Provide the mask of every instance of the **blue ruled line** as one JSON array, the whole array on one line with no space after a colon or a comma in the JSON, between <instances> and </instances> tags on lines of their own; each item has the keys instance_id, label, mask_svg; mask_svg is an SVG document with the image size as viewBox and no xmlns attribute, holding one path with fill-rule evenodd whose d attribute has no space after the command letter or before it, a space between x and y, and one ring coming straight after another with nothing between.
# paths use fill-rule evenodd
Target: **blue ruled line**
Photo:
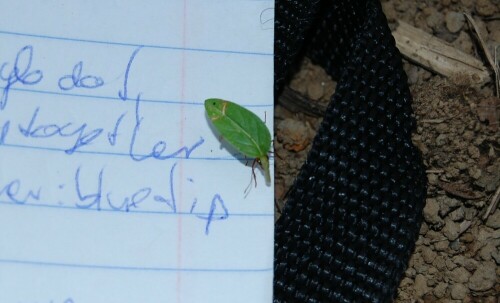
<instances>
[{"instance_id":1,"label":"blue ruled line","mask_svg":"<svg viewBox=\"0 0 500 303\"><path fill-rule=\"evenodd\" d=\"M119 101L124 101L120 98L116 97L80 94L61 92L30 89L27 89L11 87L8 91L14 91L30 93L34 93L51 95L76 97L85 98L104 100ZM141 97L141 102L152 103L168 104L183 105L187 105L204 106L204 102L186 101L165 100L155 99L142 99ZM259 105L253 104L239 104L242 106L252 108L269 107L273 107L275 104L263 104ZM135 98L128 98L127 101L137 102ZM0 86L0 91L6 88Z\"/></svg>"},{"instance_id":2,"label":"blue ruled line","mask_svg":"<svg viewBox=\"0 0 500 303\"><path fill-rule=\"evenodd\" d=\"M251 268L247 269L241 268L219 268L215 269L209 268L185 268L163 267L149 267L129 266L107 265L91 264L69 263L65 263L41 261L10 259L0 259L0 263L9 264L38 266L49 267L78 268L82 269L105 270L134 271L176 272L196 272L200 273L205 272L211 273L215 272L224 273L266 273L272 271L274 268Z\"/></svg>"},{"instance_id":3,"label":"blue ruled line","mask_svg":"<svg viewBox=\"0 0 500 303\"><path fill-rule=\"evenodd\" d=\"M228 161L240 161L253 160L251 159L231 157L196 157L190 156L189 158L176 156L174 156L168 159L200 160ZM47 147L33 146L13 144L4 143L0 145L0 146L4 147L24 149L29 149L47 151L65 152L68 148L59 148ZM117 156L121 156L130 157L129 153L110 152L88 151L80 150L76 150L72 153L87 154L94 155ZM269 156L270 164L274 163L274 156ZM138 157L142 157L147 156L143 154L133 154Z\"/></svg>"},{"instance_id":4,"label":"blue ruled line","mask_svg":"<svg viewBox=\"0 0 500 303\"><path fill-rule=\"evenodd\" d=\"M121 214L125 213L136 214L168 215L175 216L206 216L208 213L192 212L194 213L186 212L175 212L158 211L136 210L130 210L128 211L124 210L102 209L98 210L96 209L84 208L80 208L72 206L59 205L53 204L28 204L30 203L23 204L19 204L7 201L0 200L0 205L16 206L27 207L50 208L54 209L71 210L86 211L101 212L105 212ZM241 217L274 217L274 213L231 213L230 216ZM220 216L225 215L222 213L214 213L213 216Z\"/></svg>"},{"instance_id":5,"label":"blue ruled line","mask_svg":"<svg viewBox=\"0 0 500 303\"><path fill-rule=\"evenodd\" d=\"M61 37L45 35L24 33L17 32L5 31L0 30L0 34L7 35L16 36L31 37L35 38L56 40L74 42L89 43L109 45L132 47L137 47L141 46L146 48L159 49L164 49L176 51L183 51L202 52L211 53L230 54L241 55L264 56L273 56L273 54L271 53L248 51L223 50L213 49L195 48L181 47L161 45L147 45L132 43L118 42L104 41L88 39Z\"/></svg>"}]
</instances>

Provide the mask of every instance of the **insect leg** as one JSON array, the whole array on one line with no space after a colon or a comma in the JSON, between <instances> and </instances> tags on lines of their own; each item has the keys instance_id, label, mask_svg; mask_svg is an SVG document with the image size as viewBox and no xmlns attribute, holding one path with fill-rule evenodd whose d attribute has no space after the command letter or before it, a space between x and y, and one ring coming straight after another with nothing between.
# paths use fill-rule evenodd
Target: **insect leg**
<instances>
[{"instance_id":1,"label":"insect leg","mask_svg":"<svg viewBox=\"0 0 500 303\"><path fill-rule=\"evenodd\" d=\"M257 158L255 159L254 160L252 164L252 175L255 183L255 187L257 187L257 183L255 171L256 164L259 163Z\"/></svg>"}]
</instances>

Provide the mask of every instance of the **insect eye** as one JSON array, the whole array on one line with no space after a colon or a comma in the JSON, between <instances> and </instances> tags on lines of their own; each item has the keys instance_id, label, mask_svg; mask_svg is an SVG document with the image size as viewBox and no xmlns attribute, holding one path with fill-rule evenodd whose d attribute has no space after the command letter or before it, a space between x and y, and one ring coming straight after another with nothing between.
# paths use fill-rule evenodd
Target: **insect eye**
<instances>
[{"instance_id":1,"label":"insect eye","mask_svg":"<svg viewBox=\"0 0 500 303\"><path fill-rule=\"evenodd\" d=\"M217 103L213 102L213 106L217 105L215 104Z\"/></svg>"}]
</instances>

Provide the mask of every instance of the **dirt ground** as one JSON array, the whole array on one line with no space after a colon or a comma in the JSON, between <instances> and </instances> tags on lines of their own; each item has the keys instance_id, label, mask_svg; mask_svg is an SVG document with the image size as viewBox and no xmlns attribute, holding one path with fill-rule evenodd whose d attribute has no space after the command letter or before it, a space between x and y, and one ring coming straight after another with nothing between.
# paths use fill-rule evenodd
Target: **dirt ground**
<instances>
[{"instance_id":1,"label":"dirt ground","mask_svg":"<svg viewBox=\"0 0 500 303\"><path fill-rule=\"evenodd\" d=\"M406 61L404 65L414 99L413 107L418 125L412 140L422 153L428 176L428 191L423 223L417 245L400 286L396 302L500 302L500 210L498 206L486 215L494 194L500 185L500 99L496 98L493 83L480 87L473 85L461 77L444 78ZM335 90L335 82L320 68L305 58L299 71L290 84L290 88L300 93L307 107L301 107L290 103L286 95L280 97L286 108L279 104L275 110L275 136L276 190L275 197L278 205L283 206L285 193L292 184L310 148L310 144L321 121L320 115ZM389 0L381 2L392 28L399 19L448 42L455 47L485 62L484 56L461 11L472 14L487 45L492 51L496 45L500 45L500 0L438 0L430 1Z\"/></svg>"}]
</instances>

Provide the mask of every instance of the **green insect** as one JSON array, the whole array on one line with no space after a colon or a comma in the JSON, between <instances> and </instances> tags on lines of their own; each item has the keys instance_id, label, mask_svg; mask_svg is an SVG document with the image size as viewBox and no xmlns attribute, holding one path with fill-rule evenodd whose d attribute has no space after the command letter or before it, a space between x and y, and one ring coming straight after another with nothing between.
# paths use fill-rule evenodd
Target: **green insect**
<instances>
[{"instance_id":1,"label":"green insect","mask_svg":"<svg viewBox=\"0 0 500 303\"><path fill-rule=\"evenodd\" d=\"M205 102L205 108L208 116L217 130L228 143L248 158L255 158L255 162L259 163L264 171L266 183L269 186L271 181L270 174L268 153L271 147L271 135L269 130L261 119L254 113L235 103L220 99L207 99Z\"/></svg>"}]
</instances>

